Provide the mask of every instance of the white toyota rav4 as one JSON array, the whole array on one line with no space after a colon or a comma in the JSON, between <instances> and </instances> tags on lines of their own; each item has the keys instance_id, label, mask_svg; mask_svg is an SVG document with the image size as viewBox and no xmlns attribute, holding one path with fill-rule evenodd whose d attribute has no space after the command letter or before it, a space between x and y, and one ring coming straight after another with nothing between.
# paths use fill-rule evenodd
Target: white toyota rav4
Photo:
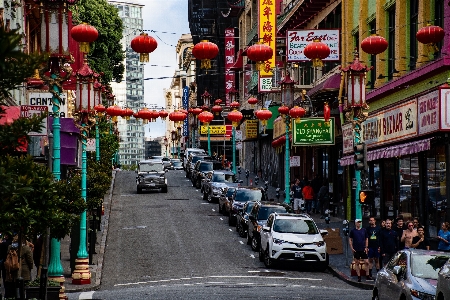
<instances>
[{"instance_id":1,"label":"white toyota rav4","mask_svg":"<svg viewBox=\"0 0 450 300\"><path fill-rule=\"evenodd\" d=\"M326 244L323 238L328 232L325 230L319 230L312 218L305 214L272 213L268 218L267 222L261 233L261 246L259 252L259 257L260 261L264 261L265 266L269 268L273 267L277 261L296 261L304 263L317 265L317 268L323 271L328 267L329 259L326 249Z\"/></svg>"}]
</instances>

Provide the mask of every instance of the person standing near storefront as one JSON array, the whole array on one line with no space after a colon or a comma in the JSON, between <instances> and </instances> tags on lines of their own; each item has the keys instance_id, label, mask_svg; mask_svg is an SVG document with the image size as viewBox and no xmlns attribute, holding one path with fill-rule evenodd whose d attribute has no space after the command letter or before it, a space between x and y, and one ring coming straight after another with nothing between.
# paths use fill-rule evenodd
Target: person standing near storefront
<instances>
[{"instance_id":1,"label":"person standing near storefront","mask_svg":"<svg viewBox=\"0 0 450 300\"><path fill-rule=\"evenodd\" d=\"M424 229L423 227L419 225L416 230L418 234L418 235L414 237L412 241L411 248L427 250L430 250L429 242L427 238L424 235Z\"/></svg>"},{"instance_id":2,"label":"person standing near storefront","mask_svg":"<svg viewBox=\"0 0 450 300\"><path fill-rule=\"evenodd\" d=\"M399 239L396 231L392 229L392 221L388 219L386 221L386 228L380 232L380 251L382 259L382 265L385 266L396 252L398 251Z\"/></svg>"},{"instance_id":3,"label":"person standing near storefront","mask_svg":"<svg viewBox=\"0 0 450 300\"><path fill-rule=\"evenodd\" d=\"M301 203L302 193L302 189L300 185L300 180L298 179L296 179L294 184L291 188L291 190L293 193L294 200L293 207L295 213L300 213Z\"/></svg>"},{"instance_id":4,"label":"person standing near storefront","mask_svg":"<svg viewBox=\"0 0 450 300\"><path fill-rule=\"evenodd\" d=\"M302 189L303 198L305 202L305 209L308 215L311 214L313 200L314 198L314 192L312 187L311 186L309 181L307 181L305 186Z\"/></svg>"},{"instance_id":5,"label":"person standing near storefront","mask_svg":"<svg viewBox=\"0 0 450 300\"><path fill-rule=\"evenodd\" d=\"M366 271L368 268L368 255L367 257L368 249L368 235L366 229L361 227L362 221L361 219L355 219L355 228L350 231L349 238L349 242L350 248L353 253L353 261L358 278L358 282L361 282L360 267L360 260L364 260L364 264ZM373 280L367 272L366 279L369 280Z\"/></svg>"},{"instance_id":6,"label":"person standing near storefront","mask_svg":"<svg viewBox=\"0 0 450 300\"><path fill-rule=\"evenodd\" d=\"M403 230L402 236L401 238L401 242L404 243L404 248L406 249L411 247L412 241L415 236L417 236L417 232L418 231L414 230L414 225L412 221L408 221L407 224L407 229Z\"/></svg>"},{"instance_id":7,"label":"person standing near storefront","mask_svg":"<svg viewBox=\"0 0 450 300\"><path fill-rule=\"evenodd\" d=\"M443 251L450 252L450 233L449 228L450 226L448 222L444 222L441 226L441 230L438 232L438 236L437 237L439 241L438 248L438 250Z\"/></svg>"},{"instance_id":8,"label":"person standing near storefront","mask_svg":"<svg viewBox=\"0 0 450 300\"><path fill-rule=\"evenodd\" d=\"M372 277L372 271L374 263L377 271L377 273L380 269L380 264L379 260L380 256L380 245L379 241L380 235L380 229L376 224L376 222L375 217L371 216L369 219L369 227L365 228L368 234L368 249L369 271L369 277Z\"/></svg>"}]
</instances>

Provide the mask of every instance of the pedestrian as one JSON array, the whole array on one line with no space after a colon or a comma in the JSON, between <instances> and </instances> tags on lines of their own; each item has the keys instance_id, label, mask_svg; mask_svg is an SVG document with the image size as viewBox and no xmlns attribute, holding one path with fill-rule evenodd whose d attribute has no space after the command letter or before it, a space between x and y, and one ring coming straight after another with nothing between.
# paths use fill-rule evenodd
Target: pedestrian
<instances>
[{"instance_id":1,"label":"pedestrian","mask_svg":"<svg viewBox=\"0 0 450 300\"><path fill-rule=\"evenodd\" d=\"M305 204L305 209L307 213L307 214L311 214L312 207L312 203L314 199L314 192L312 187L311 186L309 181L306 181L306 185L302 188L302 193Z\"/></svg>"},{"instance_id":2,"label":"pedestrian","mask_svg":"<svg viewBox=\"0 0 450 300\"><path fill-rule=\"evenodd\" d=\"M448 222L443 222L441 226L441 230L439 230L437 238L438 238L439 242L438 246L438 250L449 252L450 252L450 235L449 226L450 226Z\"/></svg>"},{"instance_id":3,"label":"pedestrian","mask_svg":"<svg viewBox=\"0 0 450 300\"><path fill-rule=\"evenodd\" d=\"M364 260L364 264L366 271L368 268L368 235L366 229L361 227L362 221L361 219L355 219L355 228L350 231L349 238L349 242L350 248L353 253L353 261L358 278L358 282L361 282L360 264L360 260ZM372 280L368 273L366 273L366 280Z\"/></svg>"},{"instance_id":4,"label":"pedestrian","mask_svg":"<svg viewBox=\"0 0 450 300\"><path fill-rule=\"evenodd\" d=\"M296 179L294 185L292 185L291 190L293 193L294 200L293 203L293 208L295 213L300 213L301 203L302 193L302 189L300 186L300 180L298 179Z\"/></svg>"},{"instance_id":5,"label":"pedestrian","mask_svg":"<svg viewBox=\"0 0 450 300\"><path fill-rule=\"evenodd\" d=\"M380 225L380 229L383 230L386 228L386 220L382 220Z\"/></svg>"},{"instance_id":6,"label":"pedestrian","mask_svg":"<svg viewBox=\"0 0 450 300\"><path fill-rule=\"evenodd\" d=\"M404 216L400 215L396 218L396 226L392 229L395 230L397 233L397 235L399 239L401 238L403 234L403 230L407 229L405 228L404 227L404 222L403 217ZM399 249L404 249L405 245L405 243L401 241L399 241Z\"/></svg>"},{"instance_id":7,"label":"pedestrian","mask_svg":"<svg viewBox=\"0 0 450 300\"><path fill-rule=\"evenodd\" d=\"M404 248L407 249L411 247L412 241L415 236L417 236L417 232L418 231L414 230L414 225L412 221L408 221L407 223L406 221L407 227L407 229L403 231L400 242L404 243Z\"/></svg>"},{"instance_id":8,"label":"pedestrian","mask_svg":"<svg viewBox=\"0 0 450 300\"><path fill-rule=\"evenodd\" d=\"M5 268L4 263L6 259L8 251L8 247L11 245L12 241L12 237L8 233L4 233L2 239L0 243L0 266L1 272L0 274L3 279L4 282L6 277L6 272Z\"/></svg>"},{"instance_id":9,"label":"pedestrian","mask_svg":"<svg viewBox=\"0 0 450 300\"><path fill-rule=\"evenodd\" d=\"M419 222L419 218L417 217L415 217L413 218L414 230L417 230L419 226L421 226Z\"/></svg>"},{"instance_id":10,"label":"pedestrian","mask_svg":"<svg viewBox=\"0 0 450 300\"><path fill-rule=\"evenodd\" d=\"M324 180L321 187L320 188L317 196L319 205L318 208L319 208L319 212L321 215L321 217L319 218L324 219L325 217L325 212L329 207L329 202L330 200L328 186L328 181L326 180Z\"/></svg>"},{"instance_id":11,"label":"pedestrian","mask_svg":"<svg viewBox=\"0 0 450 300\"><path fill-rule=\"evenodd\" d=\"M13 249L19 253L20 250L19 261L19 269L6 274L5 287L5 298L15 298L15 284L18 278L21 277L23 278L25 285L31 280L31 271L33 267L33 261L32 252L25 239L23 241L19 251L19 242L17 234L13 239L12 243L8 247L8 252Z\"/></svg>"},{"instance_id":12,"label":"pedestrian","mask_svg":"<svg viewBox=\"0 0 450 300\"><path fill-rule=\"evenodd\" d=\"M427 250L430 250L429 240L425 237L424 233L424 229L423 227L419 225L419 226L416 230L418 235L414 237L413 238L411 245L411 248Z\"/></svg>"},{"instance_id":13,"label":"pedestrian","mask_svg":"<svg viewBox=\"0 0 450 300\"><path fill-rule=\"evenodd\" d=\"M313 189L314 193L314 197L312 205L313 212L315 213L319 213L318 196L319 191L322 186L322 180L320 175L318 174L316 174L314 178L311 182L311 185Z\"/></svg>"},{"instance_id":14,"label":"pedestrian","mask_svg":"<svg viewBox=\"0 0 450 300\"><path fill-rule=\"evenodd\" d=\"M380 251L382 259L382 265L386 265L392 257L398 250L399 244L399 240L397 232L392 227L392 222L390 219L386 219L386 228L380 232Z\"/></svg>"},{"instance_id":15,"label":"pedestrian","mask_svg":"<svg viewBox=\"0 0 450 300\"><path fill-rule=\"evenodd\" d=\"M375 217L371 216L369 218L369 225L366 229L368 234L368 251L369 273L369 277L372 277L372 273L373 265L375 264L377 274L380 269L380 245L379 241L380 237L380 228L376 224Z\"/></svg>"}]
</instances>

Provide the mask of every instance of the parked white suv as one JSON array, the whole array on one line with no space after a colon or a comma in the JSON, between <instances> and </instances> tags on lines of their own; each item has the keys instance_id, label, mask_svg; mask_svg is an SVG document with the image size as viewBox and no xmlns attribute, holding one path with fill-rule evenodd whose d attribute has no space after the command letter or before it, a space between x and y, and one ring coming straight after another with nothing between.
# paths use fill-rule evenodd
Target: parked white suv
<instances>
[{"instance_id":1,"label":"parked white suv","mask_svg":"<svg viewBox=\"0 0 450 300\"><path fill-rule=\"evenodd\" d=\"M272 213L268 218L266 223L261 232L261 244L259 252L259 257L260 261L264 261L265 266L269 268L273 267L278 261L296 261L304 263L317 265L317 268L323 271L328 267L329 259L326 249L326 244L323 238L328 232L325 230L319 230L312 218L305 214Z\"/></svg>"}]
</instances>

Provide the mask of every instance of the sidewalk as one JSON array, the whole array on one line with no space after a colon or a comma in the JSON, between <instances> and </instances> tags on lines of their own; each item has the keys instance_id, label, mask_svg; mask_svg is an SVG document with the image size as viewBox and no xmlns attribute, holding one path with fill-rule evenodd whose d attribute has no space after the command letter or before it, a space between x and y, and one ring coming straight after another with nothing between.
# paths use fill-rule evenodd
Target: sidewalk
<instances>
[{"instance_id":1,"label":"sidewalk","mask_svg":"<svg viewBox=\"0 0 450 300\"><path fill-rule=\"evenodd\" d=\"M116 171L113 171L113 177L109 193L105 195L104 204L104 209L105 213L102 217L101 224L101 231L97 231L97 238L96 253L93 257L93 265L90 265L91 276L91 284L83 285L76 285L72 284L70 265L70 255L69 248L71 239L67 238L61 241L61 262L64 269L64 275L66 280L64 286L67 293L89 291L95 290L100 287L102 275L102 267L108 229L108 225L111 199ZM333 275L354 286L364 289L372 289L374 285L374 281L367 281L357 282L357 276L351 276L350 266L352 259L352 255L347 246L347 238L342 235L342 219L332 216L329 224L326 224L325 220L320 218L319 214L311 214L319 229L334 228L339 228L344 252L343 254L334 254L330 255L330 261L329 270ZM277 200L276 196L276 192L274 187L269 186L268 191L268 198ZM249 178L255 187L254 180L255 174L250 173ZM264 187L264 181L260 179L257 186ZM240 175L246 185L245 173ZM282 193L279 201L283 201Z\"/></svg>"}]
</instances>

